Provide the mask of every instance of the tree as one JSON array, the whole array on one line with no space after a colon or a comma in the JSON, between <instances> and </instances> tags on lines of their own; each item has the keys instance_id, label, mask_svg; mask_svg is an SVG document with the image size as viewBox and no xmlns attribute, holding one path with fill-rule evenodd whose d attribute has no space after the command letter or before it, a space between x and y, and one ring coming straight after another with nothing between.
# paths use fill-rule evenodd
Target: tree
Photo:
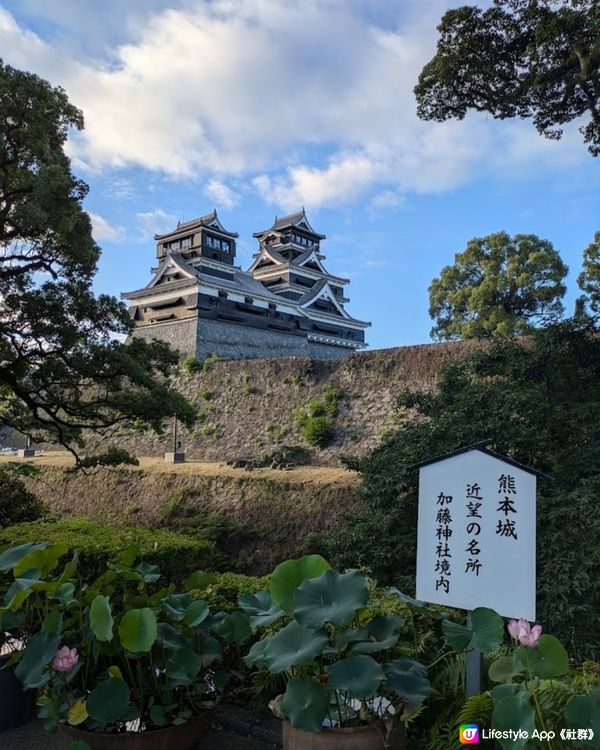
<instances>
[{"instance_id":1,"label":"tree","mask_svg":"<svg viewBox=\"0 0 600 750\"><path fill-rule=\"evenodd\" d=\"M600 232L596 232L593 242L588 246L584 252L583 261L583 270L578 277L578 284L584 293L584 302L587 302L592 313L596 316L600 316Z\"/></svg>"},{"instance_id":2,"label":"tree","mask_svg":"<svg viewBox=\"0 0 600 750\"><path fill-rule=\"evenodd\" d=\"M82 445L85 428L104 431L114 425L140 419L160 430L164 418L175 413L187 424L194 420L194 410L183 397L168 387L165 378L178 356L163 343L134 340L125 345L116 339L130 333L133 325L123 304L106 295L94 296L91 286L100 252L92 237L90 219L81 206L88 187L73 176L63 148L69 128L83 128L83 114L68 102L64 91L35 76L0 63L0 421L38 439L58 442L76 454L76 446Z\"/></svg>"},{"instance_id":3,"label":"tree","mask_svg":"<svg viewBox=\"0 0 600 750\"><path fill-rule=\"evenodd\" d=\"M600 339L593 330L575 319L534 331L528 339L502 339L491 342L474 355L445 368L436 390L402 391L398 397L396 415L398 425L374 451L358 461L356 467L361 473L364 511L349 518L347 527L330 538L330 554L337 565L370 567L380 583L396 583L409 592L414 586L416 542L418 472L412 466L419 462L491 438L497 451L553 477L553 481L538 484L538 610L543 627L569 641L578 655L598 656L597 612L600 605L600 516L597 511L600 483Z\"/></svg>"},{"instance_id":4,"label":"tree","mask_svg":"<svg viewBox=\"0 0 600 750\"><path fill-rule=\"evenodd\" d=\"M563 125L583 116L590 118L579 128L593 156L600 154L600 6L596 0L566 0L558 3L551 0L494 0L493 6L484 11L468 5L446 12L440 23L436 55L422 70L415 91L418 115L423 119L441 121L452 118L463 119L468 110L486 112L499 119L516 117L532 118L538 132L549 138L560 139Z\"/></svg>"},{"instance_id":5,"label":"tree","mask_svg":"<svg viewBox=\"0 0 600 750\"><path fill-rule=\"evenodd\" d=\"M562 281L568 270L550 242L533 235L516 235L512 238L504 231L484 237L472 239L464 252L456 254L454 265L443 268L439 278L434 279L429 287L430 305L429 311L436 324L431 333L436 339L483 338L521 334L531 331L537 322L549 322L558 318L564 312L561 300L566 290Z\"/></svg>"}]
</instances>

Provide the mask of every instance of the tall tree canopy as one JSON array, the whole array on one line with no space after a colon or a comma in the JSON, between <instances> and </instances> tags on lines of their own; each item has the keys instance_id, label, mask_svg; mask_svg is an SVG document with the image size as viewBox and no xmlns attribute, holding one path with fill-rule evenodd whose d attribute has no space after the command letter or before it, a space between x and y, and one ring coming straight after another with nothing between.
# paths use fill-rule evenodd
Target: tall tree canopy
<instances>
[{"instance_id":1,"label":"tall tree canopy","mask_svg":"<svg viewBox=\"0 0 600 750\"><path fill-rule=\"evenodd\" d=\"M106 295L94 296L91 286L100 252L92 237L90 219L81 206L88 187L73 175L63 148L69 128L83 128L82 113L70 104L64 92L36 76L13 69L0 61L0 421L38 438L59 442L71 449L82 441L83 428L102 430L120 422L141 419L159 429L165 416L176 413L187 423L193 422L194 408L152 373L166 374L178 358L166 345L135 340L125 346L114 338L128 334L133 327L125 307L114 298Z\"/></svg>"},{"instance_id":2,"label":"tall tree canopy","mask_svg":"<svg viewBox=\"0 0 600 750\"><path fill-rule=\"evenodd\" d=\"M443 268L439 277L433 280L429 289L430 303L429 313L436 323L431 335L440 340L464 338L486 338L527 333L539 323L555 321L564 310L561 300L566 290L563 280L568 270L551 243L534 235L516 235L512 238L505 231L471 240L464 252L456 254L454 265Z\"/></svg>"},{"instance_id":3,"label":"tall tree canopy","mask_svg":"<svg viewBox=\"0 0 600 750\"><path fill-rule=\"evenodd\" d=\"M593 242L588 246L584 252L583 261L583 269L578 278L578 283L584 294L584 300L587 304L592 315L596 316L600 316L600 232L596 232Z\"/></svg>"},{"instance_id":4,"label":"tall tree canopy","mask_svg":"<svg viewBox=\"0 0 600 750\"><path fill-rule=\"evenodd\" d=\"M600 155L600 3L596 0L569 0L561 2L550 0L494 0L493 6L484 11L477 7L465 6L446 12L441 21L436 55L422 70L415 91L418 115L423 119L442 121L452 118L462 119L468 110L487 112L496 118L532 118L538 132L549 138L561 138L563 125L583 116L587 120L580 128L591 154Z\"/></svg>"}]
</instances>

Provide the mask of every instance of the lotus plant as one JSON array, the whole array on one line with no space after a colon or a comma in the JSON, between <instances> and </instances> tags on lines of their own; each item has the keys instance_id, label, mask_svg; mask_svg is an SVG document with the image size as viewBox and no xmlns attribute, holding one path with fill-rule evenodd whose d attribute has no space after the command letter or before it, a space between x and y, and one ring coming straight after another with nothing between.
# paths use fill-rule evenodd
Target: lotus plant
<instances>
[{"instance_id":1,"label":"lotus plant","mask_svg":"<svg viewBox=\"0 0 600 750\"><path fill-rule=\"evenodd\" d=\"M425 666L401 654L397 648L404 624L401 616L380 616L369 606L370 588L368 579L358 571L337 572L319 555L310 555L296 560L289 560L277 566L270 579L270 590L240 597L239 604L249 617L250 627L263 635L251 648L245 660L247 664L284 677L286 684L285 693L273 702L276 712L288 719L293 728L317 732L324 726L350 726L362 723L376 723L389 735L396 725L416 711L427 697L430 688Z\"/></svg>"},{"instance_id":2,"label":"lotus plant","mask_svg":"<svg viewBox=\"0 0 600 750\"><path fill-rule=\"evenodd\" d=\"M582 745L600 749L600 731L592 731L592 736L578 734L579 730L588 732L589 728L600 726L600 686L589 685L586 691L571 674L566 650L556 637L544 633L541 624L532 625L526 619L512 619L505 625L504 619L492 609L478 608L471 615L472 624L469 628L449 620L444 620L442 628L448 642L456 651L475 650L487 655L489 679L492 685L487 693L493 704L491 727L499 732L497 736L500 746L506 750L520 750L540 747L539 739L550 750L562 748L560 731L571 728L576 733L567 737L589 738ZM510 635L510 644L506 643L505 632ZM515 731L521 729L521 733L515 737ZM511 736L505 730L513 729Z\"/></svg>"},{"instance_id":3,"label":"lotus plant","mask_svg":"<svg viewBox=\"0 0 600 750\"><path fill-rule=\"evenodd\" d=\"M0 572L12 575L12 582L5 593L0 614L20 615L29 632L25 649L14 657L15 673L26 688L40 688L40 713L48 729L62 722L91 731L121 733L134 728L145 731L185 722L212 705L216 686L223 677L218 670L221 657L221 640L231 634L240 640L250 634L249 628L240 627L239 617L232 626L231 615L211 613L206 602L193 596L189 591L176 592L174 586L160 587L160 572L156 566L144 561L137 561L138 550L130 548L95 581L81 581L77 575L77 553L65 562L67 551L66 547L43 544L26 544L11 548L0 554ZM194 587L196 577L190 576L188 589Z\"/></svg>"}]
</instances>

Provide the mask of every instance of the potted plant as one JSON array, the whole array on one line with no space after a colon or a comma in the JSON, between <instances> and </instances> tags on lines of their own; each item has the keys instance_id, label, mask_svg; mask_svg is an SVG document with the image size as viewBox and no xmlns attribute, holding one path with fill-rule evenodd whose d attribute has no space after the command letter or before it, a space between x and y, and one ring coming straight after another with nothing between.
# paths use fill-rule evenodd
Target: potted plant
<instances>
[{"instance_id":1,"label":"potted plant","mask_svg":"<svg viewBox=\"0 0 600 750\"><path fill-rule=\"evenodd\" d=\"M22 612L29 623L37 622L37 629L16 662L15 673L26 688L40 689L40 715L49 730L59 725L70 738L85 741L92 750L109 748L190 750L210 720L212 706L224 677L218 668L221 651L220 638L234 631L229 621L233 615L211 614L207 604L186 591L177 593L173 584L159 589L160 573L156 566L144 561L136 563L137 549L127 549L118 564L109 564L106 572L93 582L81 581L77 576L77 552L64 566L59 563L68 551L60 545L30 544L13 548L0 556L0 567L10 565L14 579L4 598L5 611Z\"/></svg>"},{"instance_id":2,"label":"potted plant","mask_svg":"<svg viewBox=\"0 0 600 750\"><path fill-rule=\"evenodd\" d=\"M370 583L359 571L336 572L321 556L312 555L278 565L271 576L270 591L241 596L238 603L247 612L252 630L261 629L262 637L253 645L245 659L246 663L284 677L286 691L273 702L274 711L285 719L283 731L284 750L400 750L405 747L403 722L421 706L430 689L425 667L402 653L398 646L403 624L403 618L382 616L370 604Z\"/></svg>"},{"instance_id":3,"label":"potted plant","mask_svg":"<svg viewBox=\"0 0 600 750\"><path fill-rule=\"evenodd\" d=\"M6 607L0 606L0 732L20 725L32 716L35 705L36 692L32 690L24 690L23 685L15 675L14 664L18 661L20 652L24 648L26 630L23 612L13 612ZM0 565L0 599L5 596L10 584L6 572L10 566L10 562L5 566Z\"/></svg>"},{"instance_id":4,"label":"potted plant","mask_svg":"<svg viewBox=\"0 0 600 750\"><path fill-rule=\"evenodd\" d=\"M16 627L17 620L11 613L0 610L0 732L20 725L31 717L35 706L35 690L24 690L23 686L16 676L12 665L16 661L17 655L23 645L21 640L13 636L10 631Z\"/></svg>"},{"instance_id":5,"label":"potted plant","mask_svg":"<svg viewBox=\"0 0 600 750\"><path fill-rule=\"evenodd\" d=\"M441 624L448 643L458 652L474 650L486 655L489 689L466 700L457 723L469 723L483 718L490 728L490 733L504 750L526 750L543 746L555 750L571 744L600 749L600 672L596 663L589 663L590 671L586 674L586 664L577 669L570 663L566 649L555 636L544 633L541 624L532 625L525 619L505 621L497 612L487 608L477 608L472 613L470 628L447 620ZM482 707L487 707L487 716L481 717Z\"/></svg>"}]
</instances>

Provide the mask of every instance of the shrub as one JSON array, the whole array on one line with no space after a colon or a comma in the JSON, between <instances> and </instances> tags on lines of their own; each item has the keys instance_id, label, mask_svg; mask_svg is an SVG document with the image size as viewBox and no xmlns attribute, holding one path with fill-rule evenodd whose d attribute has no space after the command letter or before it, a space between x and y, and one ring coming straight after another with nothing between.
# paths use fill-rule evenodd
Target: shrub
<instances>
[{"instance_id":1,"label":"shrub","mask_svg":"<svg viewBox=\"0 0 600 750\"><path fill-rule=\"evenodd\" d=\"M332 442L334 435L334 429L331 420L328 416L318 416L310 417L303 412L298 414L296 420L304 440L310 445L321 448L328 446Z\"/></svg>"},{"instance_id":2,"label":"shrub","mask_svg":"<svg viewBox=\"0 0 600 750\"><path fill-rule=\"evenodd\" d=\"M337 416L339 409L339 402L344 396L344 392L336 386L329 384L324 386L323 394L323 398L327 415L333 419Z\"/></svg>"},{"instance_id":3,"label":"shrub","mask_svg":"<svg viewBox=\"0 0 600 750\"><path fill-rule=\"evenodd\" d=\"M199 370L206 373L210 371L215 363L222 360L222 359L218 354L214 353L207 356L204 360L201 365L199 363Z\"/></svg>"},{"instance_id":4,"label":"shrub","mask_svg":"<svg viewBox=\"0 0 600 750\"><path fill-rule=\"evenodd\" d=\"M216 574L216 580L208 585L206 589L202 591L201 596L215 611L232 611L238 608L238 598L243 594L257 592L269 588L269 576L259 577L253 577L227 572L229 573Z\"/></svg>"},{"instance_id":5,"label":"shrub","mask_svg":"<svg viewBox=\"0 0 600 750\"><path fill-rule=\"evenodd\" d=\"M327 447L333 440L335 433L333 422L338 413L338 404L344 393L337 386L328 385L324 388L322 400L313 399L309 402L306 409L300 410L296 413L296 423L299 428L304 439L309 444L321 448Z\"/></svg>"},{"instance_id":6,"label":"shrub","mask_svg":"<svg viewBox=\"0 0 600 750\"><path fill-rule=\"evenodd\" d=\"M111 446L103 453L84 457L81 461L82 466L88 468L98 466L113 466L125 464L138 466L140 461L126 450L115 446Z\"/></svg>"},{"instance_id":7,"label":"shrub","mask_svg":"<svg viewBox=\"0 0 600 750\"><path fill-rule=\"evenodd\" d=\"M0 470L0 528L2 528L23 522L36 520L45 513L46 509L43 503L32 493L28 491L24 483L10 472L5 470Z\"/></svg>"},{"instance_id":8,"label":"shrub","mask_svg":"<svg viewBox=\"0 0 600 750\"><path fill-rule=\"evenodd\" d=\"M215 545L215 549L212 568L214 570L236 567L236 559L240 549L248 540L256 538L257 532L248 526L217 512L208 512L198 508L193 499L193 491L189 488L184 488L174 494L165 505L162 511L160 519L160 526L164 526L171 530L193 538L209 541Z\"/></svg>"},{"instance_id":9,"label":"shrub","mask_svg":"<svg viewBox=\"0 0 600 750\"><path fill-rule=\"evenodd\" d=\"M203 389L199 391L199 396L203 399L207 401L209 401L213 399L215 395L213 391L207 389Z\"/></svg>"},{"instance_id":10,"label":"shrub","mask_svg":"<svg viewBox=\"0 0 600 750\"><path fill-rule=\"evenodd\" d=\"M128 545L137 544L144 559L159 566L166 581L179 581L190 571L198 568L213 569L215 557L215 545L209 541L190 537L163 530L153 530L130 526L112 527L82 518L72 518L56 521L36 521L14 525L0 531L0 545L47 541L52 544L64 544L70 549L77 548L79 552L79 574L90 581L105 571L107 562L117 560Z\"/></svg>"},{"instance_id":11,"label":"shrub","mask_svg":"<svg viewBox=\"0 0 600 750\"><path fill-rule=\"evenodd\" d=\"M192 374L197 373L203 370L202 364L194 357L190 356L185 359L182 364L183 368L187 373Z\"/></svg>"}]
</instances>

